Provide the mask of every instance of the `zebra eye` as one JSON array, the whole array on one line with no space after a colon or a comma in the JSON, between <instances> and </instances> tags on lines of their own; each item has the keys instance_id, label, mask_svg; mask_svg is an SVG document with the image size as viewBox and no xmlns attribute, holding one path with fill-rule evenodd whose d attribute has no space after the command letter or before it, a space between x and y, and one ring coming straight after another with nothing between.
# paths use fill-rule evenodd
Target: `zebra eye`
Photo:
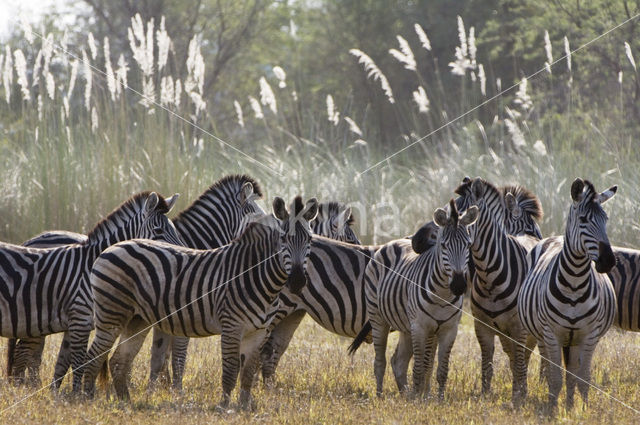
<instances>
[{"instance_id":1,"label":"zebra eye","mask_svg":"<svg viewBox=\"0 0 640 425\"><path fill-rule=\"evenodd\" d=\"M157 236L160 235L161 235L165 232L164 231L162 227L154 227L153 230L153 234Z\"/></svg>"},{"instance_id":2,"label":"zebra eye","mask_svg":"<svg viewBox=\"0 0 640 425\"><path fill-rule=\"evenodd\" d=\"M587 223L588 221L587 217L585 216L580 216L579 219L580 222L583 223Z\"/></svg>"}]
</instances>

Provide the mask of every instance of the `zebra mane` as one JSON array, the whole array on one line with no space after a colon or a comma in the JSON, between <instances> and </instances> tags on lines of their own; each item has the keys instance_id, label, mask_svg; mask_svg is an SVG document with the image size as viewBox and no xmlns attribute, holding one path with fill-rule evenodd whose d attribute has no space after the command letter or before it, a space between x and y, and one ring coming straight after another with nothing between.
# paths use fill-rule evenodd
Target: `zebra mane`
<instances>
[{"instance_id":1,"label":"zebra mane","mask_svg":"<svg viewBox=\"0 0 640 425\"><path fill-rule=\"evenodd\" d=\"M318 214L316 220L320 222L336 216L342 211L343 211L348 207L344 204L339 202L331 201L333 202L326 202L319 204ZM354 224L354 219L353 214L350 214L345 224L350 227Z\"/></svg>"},{"instance_id":2,"label":"zebra mane","mask_svg":"<svg viewBox=\"0 0 640 425\"><path fill-rule=\"evenodd\" d=\"M528 215L538 221L542 219L544 212L540 200L532 191L520 185L505 185L500 188L503 196L508 192L511 192L515 197L519 207Z\"/></svg>"},{"instance_id":3,"label":"zebra mane","mask_svg":"<svg viewBox=\"0 0 640 425\"><path fill-rule=\"evenodd\" d=\"M202 209L207 209L206 205L218 199L230 199L237 203L236 196L241 190L243 185L248 182L252 184L254 193L260 198L263 196L262 191L258 183L253 178L246 175L228 175L215 182L205 191L187 208L182 211L173 219L174 223L180 222L191 214Z\"/></svg>"},{"instance_id":4,"label":"zebra mane","mask_svg":"<svg viewBox=\"0 0 640 425\"><path fill-rule=\"evenodd\" d=\"M453 192L459 195L465 197L471 194L471 190L472 184L475 179L470 179L466 177L463 181ZM500 190L493 184L482 178L478 177L476 179L480 180L483 184L485 189L485 194L489 193L493 193L497 194L501 197L503 196ZM456 199L457 208L460 209L460 205Z\"/></svg>"},{"instance_id":5,"label":"zebra mane","mask_svg":"<svg viewBox=\"0 0 640 425\"><path fill-rule=\"evenodd\" d=\"M89 242L94 242L110 234L129 221L133 217L139 214L143 209L145 203L151 193L150 191L146 191L135 194L114 210L105 218L100 221L87 235ZM169 207L164 197L158 194L158 204L155 211L163 214L169 212Z\"/></svg>"}]
</instances>

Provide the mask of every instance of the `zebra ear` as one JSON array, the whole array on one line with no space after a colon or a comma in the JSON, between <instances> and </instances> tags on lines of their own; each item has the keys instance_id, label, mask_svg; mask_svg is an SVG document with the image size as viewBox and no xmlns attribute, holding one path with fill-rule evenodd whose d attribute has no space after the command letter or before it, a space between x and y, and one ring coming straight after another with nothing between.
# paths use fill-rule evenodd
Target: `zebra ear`
<instances>
[{"instance_id":1,"label":"zebra ear","mask_svg":"<svg viewBox=\"0 0 640 425\"><path fill-rule=\"evenodd\" d=\"M157 206L159 202L159 198L156 192L151 192L145 202L144 207L144 211L148 213L156 209Z\"/></svg>"},{"instance_id":2,"label":"zebra ear","mask_svg":"<svg viewBox=\"0 0 640 425\"><path fill-rule=\"evenodd\" d=\"M614 185L605 191L597 195L596 200L601 204L607 201L616 194L617 190L617 185Z\"/></svg>"},{"instance_id":3,"label":"zebra ear","mask_svg":"<svg viewBox=\"0 0 640 425\"><path fill-rule=\"evenodd\" d=\"M448 224L449 220L448 214L447 213L444 209L440 208L439 208L434 211L433 219L436 225L440 227L444 227Z\"/></svg>"},{"instance_id":4,"label":"zebra ear","mask_svg":"<svg viewBox=\"0 0 640 425\"><path fill-rule=\"evenodd\" d=\"M167 212L171 211L171 210L177 201L180 195L177 193L172 196L168 198L165 199L167 206L168 207Z\"/></svg>"},{"instance_id":5,"label":"zebra ear","mask_svg":"<svg viewBox=\"0 0 640 425\"><path fill-rule=\"evenodd\" d=\"M304 217L309 222L316 218L318 211L318 202L316 198L312 198L307 201L307 202L305 206L305 211L303 215L303 219Z\"/></svg>"},{"instance_id":6,"label":"zebra ear","mask_svg":"<svg viewBox=\"0 0 640 425\"><path fill-rule=\"evenodd\" d=\"M422 226L411 238L411 242L413 250L418 254L424 253L430 248L434 246L437 241L437 225L432 221Z\"/></svg>"},{"instance_id":7,"label":"zebra ear","mask_svg":"<svg viewBox=\"0 0 640 425\"><path fill-rule=\"evenodd\" d=\"M275 217L283 221L284 221L288 220L289 216L289 214L286 208L285 203L283 199L279 197L275 197L274 201L273 202L273 212Z\"/></svg>"},{"instance_id":8,"label":"zebra ear","mask_svg":"<svg viewBox=\"0 0 640 425\"><path fill-rule=\"evenodd\" d=\"M468 176L465 176L462 180L462 184L465 184L471 182L472 179Z\"/></svg>"},{"instance_id":9,"label":"zebra ear","mask_svg":"<svg viewBox=\"0 0 640 425\"><path fill-rule=\"evenodd\" d=\"M471 189L472 193L476 199L477 199L481 198L484 192L484 185L482 181L479 177L476 177L473 181L471 185Z\"/></svg>"},{"instance_id":10,"label":"zebra ear","mask_svg":"<svg viewBox=\"0 0 640 425\"><path fill-rule=\"evenodd\" d=\"M468 226L472 224L477 220L478 216L478 207L474 205L474 206L469 207L465 212L460 218L460 224L464 226Z\"/></svg>"},{"instance_id":11,"label":"zebra ear","mask_svg":"<svg viewBox=\"0 0 640 425\"><path fill-rule=\"evenodd\" d=\"M581 178L576 178L572 184L571 189L571 194L572 200L576 203L580 202L583 198L584 182Z\"/></svg>"},{"instance_id":12,"label":"zebra ear","mask_svg":"<svg viewBox=\"0 0 640 425\"><path fill-rule=\"evenodd\" d=\"M245 182L242 187L239 196L239 201L243 203L251 199L254 192L253 186L251 182Z\"/></svg>"},{"instance_id":13,"label":"zebra ear","mask_svg":"<svg viewBox=\"0 0 640 425\"><path fill-rule=\"evenodd\" d=\"M515 197L511 192L507 192L505 195L505 202L507 209L511 212L513 216L518 217L521 215L521 209L519 206Z\"/></svg>"}]
</instances>

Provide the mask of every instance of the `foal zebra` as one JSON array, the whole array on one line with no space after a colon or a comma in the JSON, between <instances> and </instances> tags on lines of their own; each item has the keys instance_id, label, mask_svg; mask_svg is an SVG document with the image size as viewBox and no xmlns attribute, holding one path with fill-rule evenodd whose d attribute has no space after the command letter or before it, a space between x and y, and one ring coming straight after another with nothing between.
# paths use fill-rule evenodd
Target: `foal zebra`
<instances>
[{"instance_id":1,"label":"foal zebra","mask_svg":"<svg viewBox=\"0 0 640 425\"><path fill-rule=\"evenodd\" d=\"M177 194L166 200L154 192L142 192L129 199L96 226L89 234L86 242L59 247L38 249L0 243L0 328L1 336L13 338L35 338L58 332L66 332L63 341L55 368L53 387L58 388L70 365L73 369L73 389L76 393L80 388L82 373L81 367L86 356L86 343L93 326L93 300L88 278L93 262L104 249L117 242L135 237L160 238L172 243L181 243L174 227L165 215L177 200Z\"/></svg>"},{"instance_id":2,"label":"foal zebra","mask_svg":"<svg viewBox=\"0 0 640 425\"><path fill-rule=\"evenodd\" d=\"M543 356L556 365L561 365L561 352L567 369L566 380L567 394L566 401L567 409L573 406L576 381L584 402L587 403L592 355L597 343L613 323L616 309L615 293L607 274L614 266L615 260L606 231L607 216L601 205L615 194L618 187L614 186L599 194L590 182L576 179L571 186L572 204L568 213L565 236L543 239L529 255L533 266L524 282L518 299L520 320L529 332L538 340ZM562 384L562 375L555 366L548 364L546 368L549 387L549 408L555 409Z\"/></svg>"},{"instance_id":3,"label":"foal zebra","mask_svg":"<svg viewBox=\"0 0 640 425\"><path fill-rule=\"evenodd\" d=\"M109 363L117 396L128 399L127 379L132 363L151 325L159 326L165 333L189 337L201 337L220 334L223 366L222 379L223 394L220 407L227 408L240 366L249 371L241 383L240 403L244 408L250 404L250 391L260 346L266 336L266 330L278 304L278 294L285 284L294 293L299 292L306 283L305 269L310 248L311 232L309 223L317 214L317 202L314 197L303 206L301 198L297 197L290 217L281 198L276 198L273 207L275 217L265 216L250 224L240 237L228 245L214 250L195 250L152 241L135 240L119 244L104 252L95 263L90 277L95 300L96 335L89 351L90 362L85 371L85 390L90 396L94 392L96 376L118 335L122 341Z\"/></svg>"},{"instance_id":4,"label":"foal zebra","mask_svg":"<svg viewBox=\"0 0 640 425\"><path fill-rule=\"evenodd\" d=\"M449 355L456 336L462 309L463 294L466 290L468 275L468 254L471 241L468 227L475 222L478 210L474 205L459 217L455 202L451 199L449 213L442 209L437 209L434 214L434 222L439 227L436 245L422 254L416 254L406 239L393 241L381 247L367 267L365 277L367 308L372 330L375 353L374 369L378 396L382 394L384 374L386 367L386 350L388 333L392 329L400 331L400 339L392 360L392 366L398 387L404 392L407 388L407 369L410 358L414 356L413 379L413 396L419 396L426 390L428 395L435 351L439 344L437 378L439 386L439 395L443 398L448 372Z\"/></svg>"},{"instance_id":5,"label":"foal zebra","mask_svg":"<svg viewBox=\"0 0 640 425\"><path fill-rule=\"evenodd\" d=\"M260 186L253 178L245 175L229 175L219 180L212 185L195 201L178 215L173 221L179 236L188 247L203 249L216 248L227 244L243 231L247 223L247 218L255 214L266 214L255 201L263 196ZM188 338L170 336L154 328L151 362L150 382L153 383L166 367L165 357L172 346L173 384L175 388L181 388L182 369L185 361L188 343ZM19 381L28 365L31 377L37 376L42 350L44 346L44 337L21 339L15 347L15 362L13 359L11 341L8 351L8 376L15 376ZM24 244L35 247L43 247L80 242L87 239L86 235L62 231L48 231L31 239Z\"/></svg>"},{"instance_id":6,"label":"foal zebra","mask_svg":"<svg viewBox=\"0 0 640 425\"><path fill-rule=\"evenodd\" d=\"M531 351L535 346L535 338L529 335L520 322L518 315L518 294L528 271L527 255L540 239L530 236L521 236L517 237L509 235L503 225L506 213L514 218L522 216L538 219L542 216L542 209L538 198L526 189L518 186L510 186L507 191L502 191L483 179L477 178L461 184L455 191L460 197L461 205L477 205L479 210L478 219L471 231L473 242L471 246L471 255L475 269L471 293L471 309L474 317L475 333L481 349L482 381L482 393L489 393L493 374L493 360L496 334L499 338L503 349L509 358L512 375L512 396L514 404L518 404L527 396L527 364Z\"/></svg>"}]
</instances>

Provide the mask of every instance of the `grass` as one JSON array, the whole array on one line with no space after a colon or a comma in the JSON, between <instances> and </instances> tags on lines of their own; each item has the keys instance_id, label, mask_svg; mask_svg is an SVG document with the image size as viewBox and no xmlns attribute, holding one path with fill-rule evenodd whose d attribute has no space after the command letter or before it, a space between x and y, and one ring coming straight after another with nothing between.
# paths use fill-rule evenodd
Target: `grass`
<instances>
[{"instance_id":1,"label":"grass","mask_svg":"<svg viewBox=\"0 0 640 425\"><path fill-rule=\"evenodd\" d=\"M566 412L563 407L564 391L560 397L560 408L557 416L551 420L542 410L546 399L546 384L538 381L539 358L533 354L529 369L529 395L523 407L517 411L510 406L511 384L507 357L500 349L496 349L494 378L491 396L480 395L480 350L475 338L471 319L464 315L453 350L445 401L435 399L412 401L399 395L389 367L385 381L385 396L379 400L375 395L375 384L372 371L373 351L370 345L364 346L352 359L346 355L347 339L330 334L306 317L281 362L275 388L268 389L258 382L253 389L258 408L252 413L232 411L217 414L214 407L221 397L221 370L219 337L191 340L182 395L161 388L151 393L147 388L150 337L135 361L132 374L131 404L107 400L105 390L99 390L94 401L73 400L66 396L53 397L47 389L13 408L0 414L0 423L121 423L125 416L130 423L151 424L172 423L187 420L191 423L215 422L238 423L487 423L500 424L527 423L637 423L640 417L623 405L591 388L589 408L583 409L582 401L578 397L574 410ZM593 384L635 408L640 407L640 393L637 386L640 376L637 359L640 335L612 330L599 343L593 361ZM5 409L31 393L29 389L3 385L0 391L0 409ZM42 377L45 381L51 378L57 353L56 337L47 342L43 359ZM69 391L68 378L63 386L63 393ZM392 334L390 345L395 346L396 336Z\"/></svg>"},{"instance_id":2,"label":"grass","mask_svg":"<svg viewBox=\"0 0 640 425\"><path fill-rule=\"evenodd\" d=\"M577 76L566 100L576 106L557 114L547 103L546 82L540 77L529 82L533 105L518 118L511 117L521 137L505 126L506 108L518 109L512 96L499 96L496 102L468 116L365 174L359 173L452 118L434 111L465 111L482 101L478 86L465 77L459 81L467 94L447 105L432 103L429 115L417 114L411 99L399 99L390 109L410 130L389 141L376 138L375 115L362 111L340 111L342 116L361 117L362 136L351 133L344 121L335 126L327 121L325 109L312 103L324 102L327 92L315 96L298 87L302 101L292 100L290 92L276 90L278 115L263 108L265 119L255 119L247 104L243 105L246 127L222 125L205 113L196 114L187 94L169 109L220 137L268 167L258 165L158 108L146 109L130 91L113 101L104 80L94 74L91 105L100 121L92 130L91 113L84 108L84 81L80 72L73 93L68 93L70 67L67 59L54 50L56 93L50 100L42 84L30 87L32 101L22 101L15 75L9 105L0 92L0 179L4 186L0 199L0 241L19 243L43 230L62 229L85 232L135 191L156 190L165 195L182 193L173 214L186 207L216 180L229 173L250 173L264 186L266 206L277 195L289 199L296 194L352 203L357 231L364 243L380 243L412 233L453 195L453 191L464 175L481 176L497 184L520 183L537 193L546 212L541 226L544 236L563 233L571 183L576 176L591 179L599 190L618 183L618 195L604 207L610 215L608 230L613 245L639 247L640 156L637 150L637 129L615 94L600 105L583 105ZM480 396L479 350L470 319L464 315L453 352L445 401L409 401L397 394L389 367L384 399L376 399L372 369L373 349L367 345L352 359L346 355L347 340L330 334L306 318L282 361L275 389L255 385L256 412L218 414L213 410L221 395L219 337L192 341L182 395L163 390L146 392L150 340L138 356L133 372L132 403L109 402L101 391L94 402L53 396L46 390L0 414L0 423L121 423L124 417L135 423L215 422L314 423L413 423L417 422L510 423L566 422L571 423L637 423L640 418L621 404L593 390L589 407L582 410L581 400L571 413L561 409L554 420L543 414L547 385L538 381L539 358L533 357L529 373L529 398L520 411L510 407L511 387L506 356L498 349L492 395ZM593 363L593 383L628 404L640 408L640 372L636 362L640 335L611 330L598 346ZM27 388L15 388L0 378L0 409L6 409L32 392ZM51 378L61 334L48 340L41 375L46 382ZM21 45L31 68L42 42ZM140 67L131 62L130 82L139 91ZM69 96L70 114L62 114L64 96ZM156 88L167 71L155 76ZM300 122L301 132L294 131L292 121ZM437 88L426 86L428 94Z\"/></svg>"}]
</instances>

